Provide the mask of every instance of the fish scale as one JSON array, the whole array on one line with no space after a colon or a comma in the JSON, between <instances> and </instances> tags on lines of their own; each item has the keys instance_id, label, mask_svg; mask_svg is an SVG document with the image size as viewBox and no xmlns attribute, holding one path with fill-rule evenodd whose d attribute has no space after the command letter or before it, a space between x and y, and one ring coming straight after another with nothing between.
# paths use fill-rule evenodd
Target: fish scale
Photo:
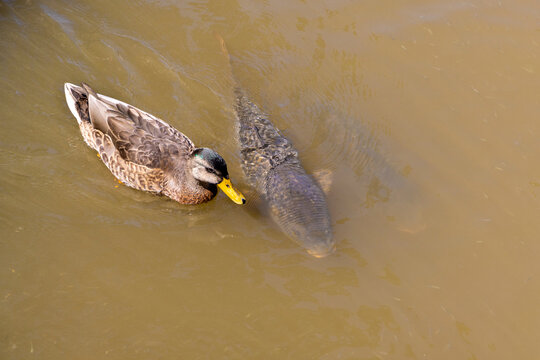
<instances>
[{"instance_id":1,"label":"fish scale","mask_svg":"<svg viewBox=\"0 0 540 360\"><path fill-rule=\"evenodd\" d=\"M267 201L272 219L286 235L302 246L312 255L316 257L323 257L331 253L335 247L331 225L330 216L323 191L310 175L306 173L298 157L298 153L289 140L282 136L257 105L250 101L245 92L239 87L235 90L236 98L235 109L239 123L239 138L242 160L242 168L248 181Z\"/></svg>"},{"instance_id":2,"label":"fish scale","mask_svg":"<svg viewBox=\"0 0 540 360\"><path fill-rule=\"evenodd\" d=\"M236 97L234 108L239 123L238 130L242 161L242 168L248 181L266 201L269 207L271 216L274 221L286 235L306 249L308 253L316 257L324 257L332 253L336 247L332 232L331 220L324 193L311 176L306 173L298 157L298 153L289 140L283 136L256 104L251 101L234 76L232 69L231 59L224 40L220 35L216 34L223 54L227 58L232 77L235 82L234 92Z\"/></svg>"}]
</instances>

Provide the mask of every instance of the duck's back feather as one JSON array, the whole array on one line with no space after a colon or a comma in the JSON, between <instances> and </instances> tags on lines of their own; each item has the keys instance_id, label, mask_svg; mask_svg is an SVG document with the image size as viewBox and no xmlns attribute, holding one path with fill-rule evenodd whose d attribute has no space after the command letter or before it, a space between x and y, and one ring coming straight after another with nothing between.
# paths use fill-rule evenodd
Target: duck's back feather
<instances>
[{"instance_id":1,"label":"duck's back feather","mask_svg":"<svg viewBox=\"0 0 540 360\"><path fill-rule=\"evenodd\" d=\"M79 121L89 121L93 128L109 136L114 146L124 160L152 168L167 168L176 160L182 160L191 154L195 147L189 138L171 126L160 119L133 106L107 96L97 94L84 83L84 88L70 84L66 84L66 96L70 93L72 101L68 98L69 107Z\"/></svg>"}]
</instances>

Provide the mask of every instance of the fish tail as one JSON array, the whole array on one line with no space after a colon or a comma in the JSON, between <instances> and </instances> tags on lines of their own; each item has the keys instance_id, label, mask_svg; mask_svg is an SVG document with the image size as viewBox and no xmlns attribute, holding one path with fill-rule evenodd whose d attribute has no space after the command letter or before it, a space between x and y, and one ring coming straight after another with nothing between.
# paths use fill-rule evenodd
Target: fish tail
<instances>
[{"instance_id":1,"label":"fish tail","mask_svg":"<svg viewBox=\"0 0 540 360\"><path fill-rule=\"evenodd\" d=\"M225 41L221 35L219 33L215 32L215 36L218 41L219 41L221 49L222 54L225 56L229 63L230 65L230 55L227 48Z\"/></svg>"},{"instance_id":2,"label":"fish tail","mask_svg":"<svg viewBox=\"0 0 540 360\"><path fill-rule=\"evenodd\" d=\"M235 92L239 87L239 83L235 76L233 71L231 58L224 39L223 38L219 33L215 32L214 34L220 45L220 48L223 55L226 58L228 66L229 72L230 73L234 83Z\"/></svg>"}]
</instances>

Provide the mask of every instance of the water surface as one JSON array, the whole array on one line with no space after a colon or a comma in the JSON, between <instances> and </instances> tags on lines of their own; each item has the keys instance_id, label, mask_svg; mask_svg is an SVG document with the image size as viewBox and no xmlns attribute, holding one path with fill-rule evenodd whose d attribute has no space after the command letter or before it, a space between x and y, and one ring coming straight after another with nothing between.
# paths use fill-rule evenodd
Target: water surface
<instances>
[{"instance_id":1,"label":"water surface","mask_svg":"<svg viewBox=\"0 0 540 360\"><path fill-rule=\"evenodd\" d=\"M537 1L267 1L163 1L5 1L0 4L0 111L0 353L4 359L150 359L487 359L534 358L540 351L540 280L539 276L540 154L540 6ZM226 158L233 182L247 195L251 194L239 167L231 77L214 35L218 31L227 41L235 73L244 88L299 150L304 166L311 173L322 171L333 175L328 199L337 245L336 254L324 259L312 258L279 231L261 210L236 206L222 194L209 204L191 208L119 185L93 152L85 145L64 100L62 83L86 81L100 92L132 104L162 118L188 135L196 144L212 147Z\"/></svg>"}]
</instances>

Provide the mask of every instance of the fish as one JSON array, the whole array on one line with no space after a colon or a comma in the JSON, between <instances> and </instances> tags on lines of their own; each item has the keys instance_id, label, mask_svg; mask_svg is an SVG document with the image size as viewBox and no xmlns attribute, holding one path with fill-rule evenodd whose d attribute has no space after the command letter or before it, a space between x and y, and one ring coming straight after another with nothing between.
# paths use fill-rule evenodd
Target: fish
<instances>
[{"instance_id":1,"label":"fish","mask_svg":"<svg viewBox=\"0 0 540 360\"><path fill-rule=\"evenodd\" d=\"M333 253L336 248L336 243L332 229L331 217L324 192L316 181L304 168L299 158L299 154L292 144L272 123L269 118L249 97L247 93L235 79L234 91L235 97L234 108L238 122L238 138L240 146L241 166L247 181L264 200L268 208L271 217L284 234L301 246L311 255L318 258L323 258ZM218 35L222 51L227 58L232 71L231 61L224 40Z\"/></svg>"}]
</instances>

